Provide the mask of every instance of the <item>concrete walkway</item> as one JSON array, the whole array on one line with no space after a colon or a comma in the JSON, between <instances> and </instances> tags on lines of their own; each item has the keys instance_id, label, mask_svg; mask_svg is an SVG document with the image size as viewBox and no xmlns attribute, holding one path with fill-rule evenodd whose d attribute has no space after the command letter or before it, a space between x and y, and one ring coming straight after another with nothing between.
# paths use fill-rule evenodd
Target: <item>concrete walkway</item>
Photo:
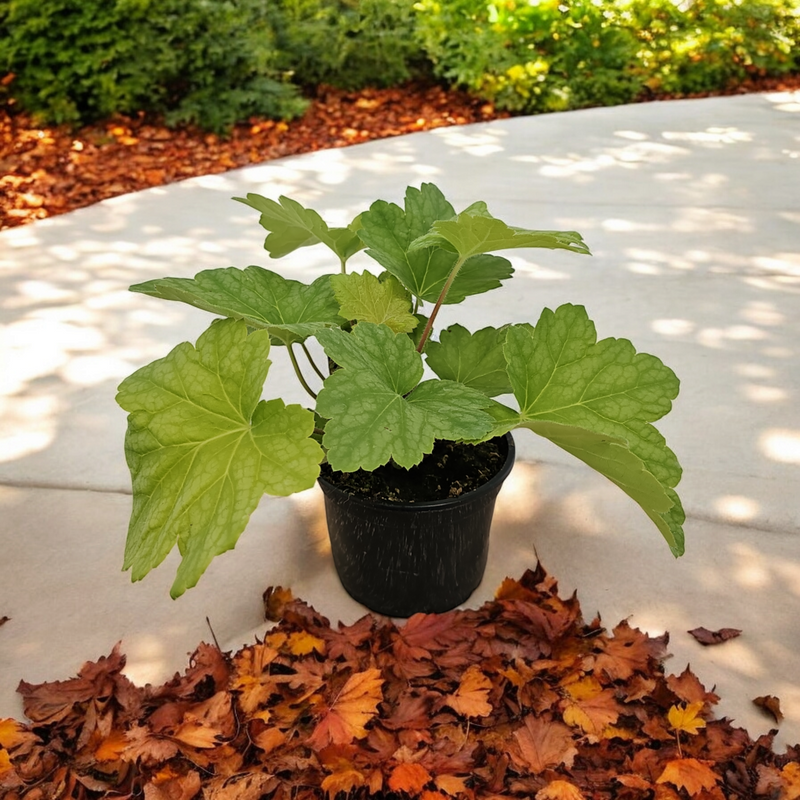
<instances>
[{"instance_id":1,"label":"concrete walkway","mask_svg":"<svg viewBox=\"0 0 800 800\"><path fill-rule=\"evenodd\" d=\"M524 430L516 436L520 460L500 497L486 578L470 603L489 599L505 575L517 577L539 557L568 594L577 588L586 618L599 612L609 628L622 619L655 634L670 630L673 672L690 666L723 697L718 709L757 736L774 726L750 701L760 695L777 695L785 712L779 743L800 742L800 94L774 94L650 104L516 119L425 133L283 160L125 196L0 235L0 615L11 619L0 628L0 717L22 715L16 684L66 678L121 640L134 681L161 681L183 667L198 641L210 639L207 616L223 648L238 648L262 632L261 593L270 584L288 585L333 620L353 621L365 611L339 587L326 546L320 496L316 489L291 499L264 499L235 551L217 559L197 587L176 602L168 598L175 558L134 586L120 569L131 499L123 448L125 416L113 400L120 379L185 339L193 342L211 319L204 312L126 292L128 284L166 275L191 276L201 268L267 263L256 213L228 198L254 191L276 198L283 193L321 210L331 224L342 224L377 198L400 201L406 185L435 181L458 208L483 198L494 214L522 227L580 230L595 253L592 260L562 252L510 251L517 275L506 289L472 298L462 308L471 327L537 319L540 309L568 301L585 304L602 337L619 336L662 358L682 379L681 397L660 428L685 467L680 492L687 510L687 555L676 562L643 513L611 484ZM743 636L718 647L702 648L685 631L700 626L741 628ZM293 255L293 278L309 279L332 267L317 247ZM279 363L277 380L291 386L288 365Z\"/></svg>"}]
</instances>

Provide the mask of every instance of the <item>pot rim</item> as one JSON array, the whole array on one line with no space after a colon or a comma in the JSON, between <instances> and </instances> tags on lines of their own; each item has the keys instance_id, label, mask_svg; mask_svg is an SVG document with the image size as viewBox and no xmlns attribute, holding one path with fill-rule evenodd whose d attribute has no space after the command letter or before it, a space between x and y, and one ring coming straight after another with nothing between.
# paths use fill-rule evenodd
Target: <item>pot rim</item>
<instances>
[{"instance_id":1,"label":"pot rim","mask_svg":"<svg viewBox=\"0 0 800 800\"><path fill-rule=\"evenodd\" d=\"M323 492L328 495L344 500L375 508L383 508L401 512L407 512L442 509L476 499L489 492L498 489L508 476L515 462L515 443L510 431L505 434L494 438L505 440L507 445L506 459L498 472L490 479L479 487L459 496L437 500L416 502L376 500L363 496L352 494L330 483L321 473L317 480Z\"/></svg>"}]
</instances>

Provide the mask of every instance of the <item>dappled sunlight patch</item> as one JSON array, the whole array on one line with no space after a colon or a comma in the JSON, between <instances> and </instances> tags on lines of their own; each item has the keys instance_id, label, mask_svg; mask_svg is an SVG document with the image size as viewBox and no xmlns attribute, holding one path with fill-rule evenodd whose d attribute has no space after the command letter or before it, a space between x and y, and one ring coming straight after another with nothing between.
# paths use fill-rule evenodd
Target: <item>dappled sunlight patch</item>
<instances>
[{"instance_id":1,"label":"dappled sunlight patch","mask_svg":"<svg viewBox=\"0 0 800 800\"><path fill-rule=\"evenodd\" d=\"M766 94L765 97L767 100L775 105L776 110L788 113L800 113L800 92L794 91L787 91L785 92L778 92Z\"/></svg>"},{"instance_id":2,"label":"dappled sunlight patch","mask_svg":"<svg viewBox=\"0 0 800 800\"><path fill-rule=\"evenodd\" d=\"M708 146L717 146L752 142L754 138L753 134L734 127L726 127L712 126L700 131L665 131L661 134L667 141L688 142Z\"/></svg>"},{"instance_id":3,"label":"dappled sunlight patch","mask_svg":"<svg viewBox=\"0 0 800 800\"><path fill-rule=\"evenodd\" d=\"M764 432L761 436L759 442L760 449L768 458L781 463L800 465L800 430L790 429L771 429Z\"/></svg>"},{"instance_id":4,"label":"dappled sunlight patch","mask_svg":"<svg viewBox=\"0 0 800 800\"><path fill-rule=\"evenodd\" d=\"M690 334L696 329L696 323L685 319L675 318L677 319L660 319L654 320L651 324L652 329L657 333L666 336L685 336Z\"/></svg>"},{"instance_id":5,"label":"dappled sunlight patch","mask_svg":"<svg viewBox=\"0 0 800 800\"><path fill-rule=\"evenodd\" d=\"M782 402L788 399L790 395L787 391L778 387L750 384L745 384L741 390L744 397L748 400L755 403L777 403Z\"/></svg>"},{"instance_id":6,"label":"dappled sunlight patch","mask_svg":"<svg viewBox=\"0 0 800 800\"><path fill-rule=\"evenodd\" d=\"M716 499L713 505L716 512L721 516L726 519L737 522L745 522L755 519L761 509L759 503L751 498L737 495L728 495Z\"/></svg>"}]
</instances>

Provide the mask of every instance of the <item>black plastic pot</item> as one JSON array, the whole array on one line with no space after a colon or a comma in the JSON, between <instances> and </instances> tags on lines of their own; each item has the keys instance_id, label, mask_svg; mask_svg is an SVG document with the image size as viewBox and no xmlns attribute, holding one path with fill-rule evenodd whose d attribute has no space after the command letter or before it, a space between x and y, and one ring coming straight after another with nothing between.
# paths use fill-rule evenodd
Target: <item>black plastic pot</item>
<instances>
[{"instance_id":1,"label":"black plastic pot","mask_svg":"<svg viewBox=\"0 0 800 800\"><path fill-rule=\"evenodd\" d=\"M320 477L319 482L324 494L327 520L334 563L343 586L352 597L374 611L388 616L407 617L418 612L443 612L463 603L481 582L487 561L490 529L496 498L514 463L515 450L513 438L508 434L497 440L507 459L497 474L481 487L455 498L415 503L375 501L347 493Z\"/></svg>"}]
</instances>

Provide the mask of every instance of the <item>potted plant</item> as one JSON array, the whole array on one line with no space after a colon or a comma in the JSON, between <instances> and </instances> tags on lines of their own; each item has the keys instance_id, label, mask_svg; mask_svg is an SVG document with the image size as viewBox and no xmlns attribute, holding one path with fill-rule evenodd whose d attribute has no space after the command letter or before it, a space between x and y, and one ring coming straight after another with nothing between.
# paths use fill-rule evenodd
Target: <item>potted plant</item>
<instances>
[{"instance_id":1,"label":"potted plant","mask_svg":"<svg viewBox=\"0 0 800 800\"><path fill-rule=\"evenodd\" d=\"M346 227L329 227L317 213L284 196L276 201L254 194L237 199L259 212L270 256L277 259L305 246L324 245L332 251L340 268L305 285L258 266L204 270L192 278L164 278L133 285L130 290L195 306L219 316L193 345L187 342L129 376L119 387L118 404L129 413L125 450L133 481L133 506L123 565L137 581L159 564L177 542L182 558L171 593L174 598L196 584L213 557L233 547L263 494L284 496L310 488L319 479L324 491L335 562L346 589L373 609L400 616L419 611L440 611L464 601L482 578L494 499L513 462L512 430L524 428L546 438L608 477L642 507L677 556L683 553L683 510L674 488L682 475L678 461L652 423L668 412L680 386L675 374L656 357L640 353L625 339L600 340L583 306L567 304L541 313L539 320L472 331L461 325L437 328L441 307L499 287L514 273L509 261L493 252L514 248L540 247L590 253L579 233L526 230L494 218L480 201L457 213L434 184L425 184L406 191L404 207L379 200ZM273 350L284 350L313 403L312 409L261 397ZM478 475L438 480L439 469L471 459ZM365 247L378 271L347 271L348 260ZM406 489L441 483L440 495L407 496ZM308 348L312 338L322 346L327 365ZM513 395L509 405L494 398ZM422 379L425 364L434 377Z\"/></svg>"}]
</instances>

